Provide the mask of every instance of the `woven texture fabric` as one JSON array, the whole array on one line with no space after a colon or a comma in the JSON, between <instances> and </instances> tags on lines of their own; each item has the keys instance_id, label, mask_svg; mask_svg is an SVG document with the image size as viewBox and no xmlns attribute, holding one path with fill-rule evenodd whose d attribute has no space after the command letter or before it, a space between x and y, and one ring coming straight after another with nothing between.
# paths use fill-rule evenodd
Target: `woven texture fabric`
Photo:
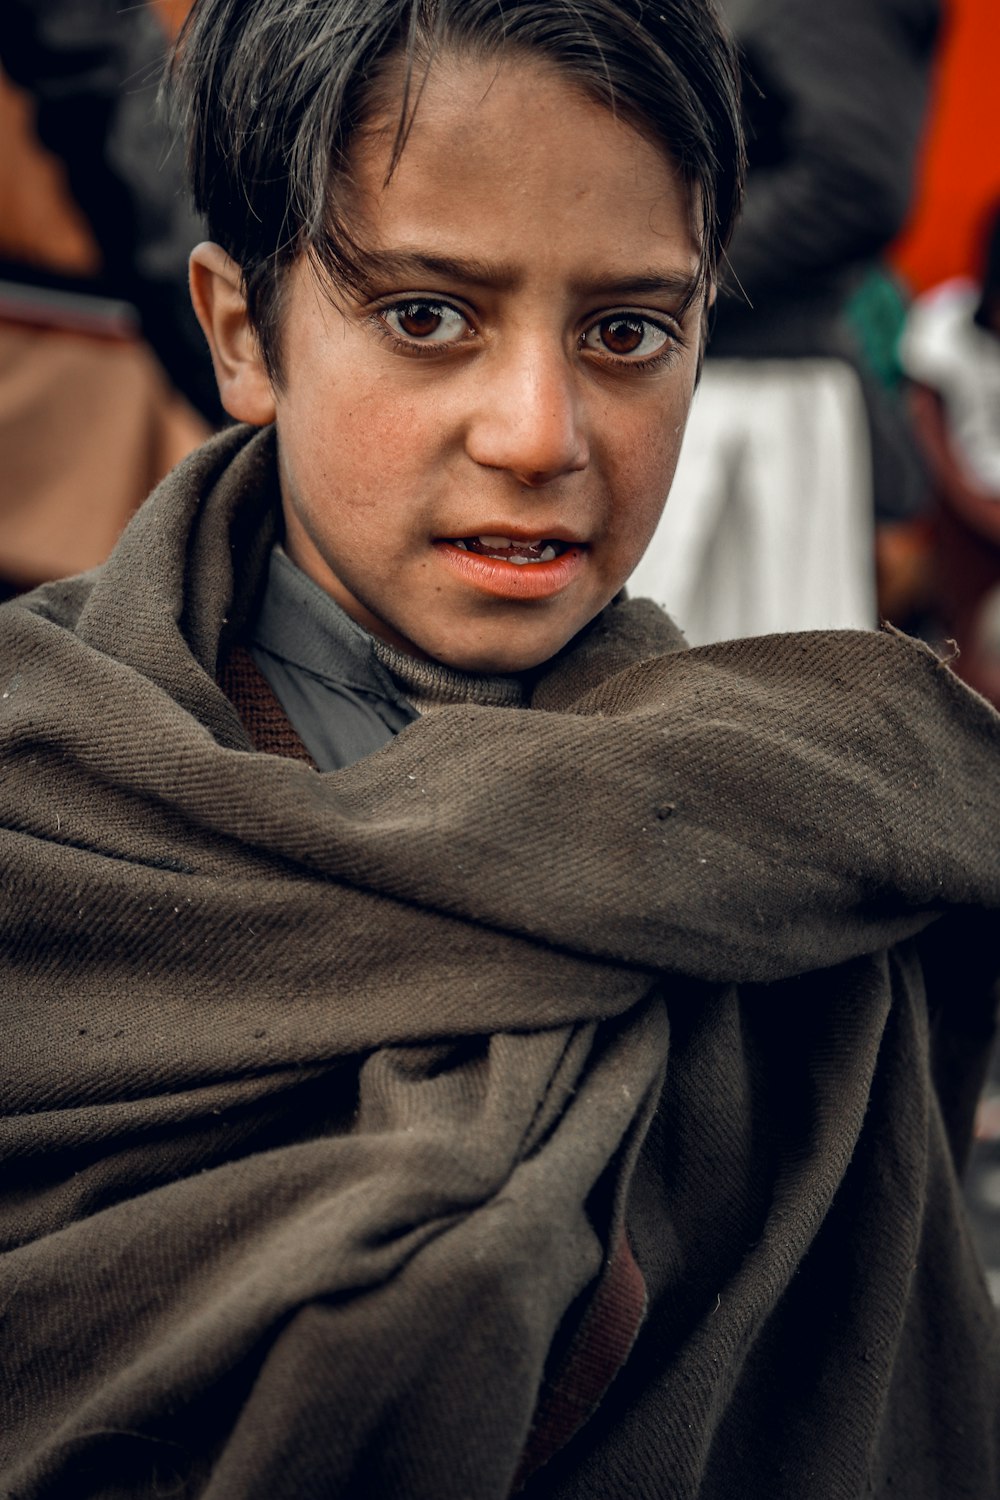
<instances>
[{"instance_id":1,"label":"woven texture fabric","mask_svg":"<svg viewBox=\"0 0 1000 1500\"><path fill-rule=\"evenodd\" d=\"M375 649L377 657L390 672L402 690L422 714L445 705L472 703L493 707L517 708L527 706L528 690L523 678L515 675L496 675L484 676L457 671L435 662L425 661L406 655L388 643L376 642Z\"/></svg>"},{"instance_id":2,"label":"woven texture fabric","mask_svg":"<svg viewBox=\"0 0 1000 1500\"><path fill-rule=\"evenodd\" d=\"M668 620L644 602L613 605L535 684L531 709L444 706L360 764L324 777L300 760L259 752L216 677L253 610L276 527L272 436L233 431L212 442L160 486L105 567L0 610L0 853L4 1015L0 1291L7 1326L0 1400L0 1479L17 1496L361 1497L502 1497L520 1482L533 1495L856 1500L864 1493L927 1500L997 1493L997 1327L962 1219L954 1164L965 1143L969 1089L990 1031L1000 884L997 718L924 649L889 634L783 636L683 652ZM550 1391L595 1305L637 1305L602 1288L624 1228L649 1293L645 1326L595 1415L533 1476L522 1469L536 1411L566 1409ZM600 1392L582 1373L628 1352L619 1328L564 1389Z\"/></svg>"}]
</instances>

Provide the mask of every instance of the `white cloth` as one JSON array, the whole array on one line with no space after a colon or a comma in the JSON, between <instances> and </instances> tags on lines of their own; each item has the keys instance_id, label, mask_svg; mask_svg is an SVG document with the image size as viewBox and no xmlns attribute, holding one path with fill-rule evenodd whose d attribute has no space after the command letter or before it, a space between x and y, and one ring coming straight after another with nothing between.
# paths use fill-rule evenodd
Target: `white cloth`
<instances>
[{"instance_id":1,"label":"white cloth","mask_svg":"<svg viewBox=\"0 0 1000 1500\"><path fill-rule=\"evenodd\" d=\"M900 360L910 378L935 390L942 398L953 452L972 480L1000 500L1000 338L973 322L981 294L977 285L965 279L955 279L940 285L917 300L910 310L900 345Z\"/></svg>"},{"instance_id":2,"label":"white cloth","mask_svg":"<svg viewBox=\"0 0 1000 1500\"><path fill-rule=\"evenodd\" d=\"M708 361L695 397L675 479L661 522L628 587L632 596L648 596L665 606L694 645L749 635L815 628L870 628L876 624L871 463L866 415L859 380L848 364L832 359Z\"/></svg>"}]
</instances>

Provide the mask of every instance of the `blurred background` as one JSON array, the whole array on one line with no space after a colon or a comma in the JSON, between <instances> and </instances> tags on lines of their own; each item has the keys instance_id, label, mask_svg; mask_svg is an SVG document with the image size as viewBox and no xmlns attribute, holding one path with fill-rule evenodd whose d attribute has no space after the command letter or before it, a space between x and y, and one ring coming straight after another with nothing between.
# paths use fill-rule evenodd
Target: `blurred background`
<instances>
[{"instance_id":1,"label":"blurred background","mask_svg":"<svg viewBox=\"0 0 1000 1500\"><path fill-rule=\"evenodd\" d=\"M167 40L180 22L182 7L169 3L124 7L118 0L5 0L0 10L0 503L0 592L7 594L96 565L107 555L127 519L155 483L221 420L210 363L186 293L186 256L201 234L184 194L181 159L156 106Z\"/></svg>"},{"instance_id":2,"label":"blurred background","mask_svg":"<svg viewBox=\"0 0 1000 1500\"><path fill-rule=\"evenodd\" d=\"M659 530L630 585L666 605L693 643L772 630L872 625L883 617L954 654L955 670L997 703L1000 697L1000 242L991 248L991 228L1000 211L1000 37L995 0L844 0L825 8L803 0L720 0L742 46L750 163L747 200L674 487Z\"/></svg>"},{"instance_id":3,"label":"blurred background","mask_svg":"<svg viewBox=\"0 0 1000 1500\"><path fill-rule=\"evenodd\" d=\"M674 489L662 523L629 587L666 605L695 644L732 635L889 621L932 642L961 676L1000 707L1000 88L1000 29L994 0L720 0L742 46L750 143L750 184ZM97 565L155 482L223 421L206 351L187 299L186 258L201 232L186 203L180 154L156 104L165 53L189 0L3 0L0 24L0 597ZM1000 1072L984 1095L969 1196L996 1297L1000 1302Z\"/></svg>"}]
</instances>

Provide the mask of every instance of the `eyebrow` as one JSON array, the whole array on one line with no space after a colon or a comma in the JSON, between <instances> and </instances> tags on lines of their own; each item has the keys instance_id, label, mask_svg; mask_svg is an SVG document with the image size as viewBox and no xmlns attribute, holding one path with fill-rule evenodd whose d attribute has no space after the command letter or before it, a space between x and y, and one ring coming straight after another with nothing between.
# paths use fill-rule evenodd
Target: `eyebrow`
<instances>
[{"instance_id":1,"label":"eyebrow","mask_svg":"<svg viewBox=\"0 0 1000 1500\"><path fill-rule=\"evenodd\" d=\"M415 250L383 251L373 250L366 253L366 289L370 291L372 281L418 281L425 276L494 290L509 291L516 287L520 275L514 267L473 258L469 259L431 254ZM699 269L692 272L665 269L638 271L614 278L594 277L572 283L572 289L578 296L597 295L617 298L663 296L688 304L696 295L703 280Z\"/></svg>"}]
</instances>

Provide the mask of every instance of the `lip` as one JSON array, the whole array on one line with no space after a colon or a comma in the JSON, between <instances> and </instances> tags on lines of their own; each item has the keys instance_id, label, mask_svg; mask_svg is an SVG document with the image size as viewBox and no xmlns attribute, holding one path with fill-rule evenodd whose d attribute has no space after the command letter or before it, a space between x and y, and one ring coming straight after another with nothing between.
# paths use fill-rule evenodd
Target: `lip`
<instances>
[{"instance_id":1,"label":"lip","mask_svg":"<svg viewBox=\"0 0 1000 1500\"><path fill-rule=\"evenodd\" d=\"M567 541L567 550L550 561L519 565L459 549L448 540L437 540L433 545L439 556L466 583L494 597L516 600L539 600L554 596L569 587L586 563L586 548L578 542ZM550 531L529 533L509 528L501 533L484 529L480 534L509 536L513 540L536 540L543 535L546 539L565 540L556 532Z\"/></svg>"},{"instance_id":2,"label":"lip","mask_svg":"<svg viewBox=\"0 0 1000 1500\"><path fill-rule=\"evenodd\" d=\"M477 536L506 537L519 542L529 542L541 540L562 542L568 546L586 546L585 542L570 530L556 523L550 526L537 524L530 527L514 525L501 521L490 521L476 524L469 528L442 532L438 539L443 542Z\"/></svg>"}]
</instances>

